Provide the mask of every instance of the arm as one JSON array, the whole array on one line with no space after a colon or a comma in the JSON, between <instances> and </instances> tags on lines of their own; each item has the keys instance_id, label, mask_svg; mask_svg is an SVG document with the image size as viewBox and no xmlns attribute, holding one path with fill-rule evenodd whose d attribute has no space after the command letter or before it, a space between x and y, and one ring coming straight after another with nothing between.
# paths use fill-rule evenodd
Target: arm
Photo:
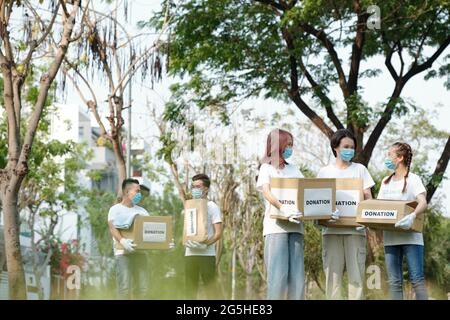
<instances>
[{"instance_id":1,"label":"arm","mask_svg":"<svg viewBox=\"0 0 450 320\"><path fill-rule=\"evenodd\" d=\"M418 194L416 198L418 203L418 204L415 210L416 216L417 216L424 213L427 208L426 193L427 192L423 192L423 193Z\"/></svg>"},{"instance_id":2,"label":"arm","mask_svg":"<svg viewBox=\"0 0 450 320\"><path fill-rule=\"evenodd\" d=\"M113 220L109 220L111 221L108 221L109 228L111 235L117 240L115 241L121 242L119 241L123 238L120 233L118 229L115 228L113 224Z\"/></svg>"},{"instance_id":3,"label":"arm","mask_svg":"<svg viewBox=\"0 0 450 320\"><path fill-rule=\"evenodd\" d=\"M370 188L365 189L363 190L364 200L372 199L373 197L372 198L372 193Z\"/></svg>"},{"instance_id":4,"label":"arm","mask_svg":"<svg viewBox=\"0 0 450 320\"><path fill-rule=\"evenodd\" d=\"M265 199L269 201L269 203L279 209L281 208L281 204L278 200L271 192L270 188L270 184L264 184L263 187L263 195Z\"/></svg>"},{"instance_id":5,"label":"arm","mask_svg":"<svg viewBox=\"0 0 450 320\"><path fill-rule=\"evenodd\" d=\"M207 239L207 240L202 243L204 243L209 246L210 245L214 244L216 242L221 238L222 234L222 222L213 224L214 230L214 235L211 239Z\"/></svg>"}]
</instances>

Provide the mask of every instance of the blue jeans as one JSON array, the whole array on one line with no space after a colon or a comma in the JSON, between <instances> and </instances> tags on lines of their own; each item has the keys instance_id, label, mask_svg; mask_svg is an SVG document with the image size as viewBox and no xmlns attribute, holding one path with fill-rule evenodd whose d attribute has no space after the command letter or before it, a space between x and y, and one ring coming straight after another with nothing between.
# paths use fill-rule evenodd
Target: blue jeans
<instances>
[{"instance_id":1,"label":"blue jeans","mask_svg":"<svg viewBox=\"0 0 450 320\"><path fill-rule=\"evenodd\" d=\"M278 300L282 299L297 300L304 299L305 285L304 258L304 242L303 235L298 233L279 233L275 234L269 234L265 236L264 258L267 272L267 300Z\"/></svg>"},{"instance_id":2,"label":"blue jeans","mask_svg":"<svg viewBox=\"0 0 450 320\"><path fill-rule=\"evenodd\" d=\"M403 256L405 256L410 280L415 292L417 300L428 300L426 285L425 287L424 266L424 247L421 245L395 245L393 246L385 246L385 257L387 270L389 281L390 292L392 300L403 300L403 272L402 268L403 264Z\"/></svg>"},{"instance_id":3,"label":"blue jeans","mask_svg":"<svg viewBox=\"0 0 450 320\"><path fill-rule=\"evenodd\" d=\"M133 253L129 254L115 256L116 263L117 279L118 299L122 300L126 300L134 298L137 299L145 299L148 293L148 273L149 275L147 260L147 255L144 253Z\"/></svg>"}]
</instances>

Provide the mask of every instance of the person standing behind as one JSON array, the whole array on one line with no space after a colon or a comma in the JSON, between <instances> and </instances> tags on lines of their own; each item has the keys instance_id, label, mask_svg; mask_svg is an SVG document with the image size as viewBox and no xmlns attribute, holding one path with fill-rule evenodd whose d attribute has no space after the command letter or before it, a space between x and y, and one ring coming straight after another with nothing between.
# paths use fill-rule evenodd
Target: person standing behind
<instances>
[{"instance_id":1,"label":"person standing behind","mask_svg":"<svg viewBox=\"0 0 450 320\"><path fill-rule=\"evenodd\" d=\"M385 257L391 297L394 300L403 300L403 257L406 258L407 266L410 280L414 289L417 300L427 300L428 296L425 283L424 270L424 244L422 232L404 232L400 231L384 231L383 237L384 241ZM395 227L406 230L411 228L417 216L423 214L427 207L426 194L426 190L419 176L410 172L413 154L409 144L400 142L396 142L390 148L385 161L385 165L389 170L393 170L392 174L384 178L381 184L377 199L398 200L414 200L418 202L414 212L408 215L396 223Z\"/></svg>"},{"instance_id":2,"label":"person standing behind","mask_svg":"<svg viewBox=\"0 0 450 320\"><path fill-rule=\"evenodd\" d=\"M280 129L272 130L267 139L265 155L261 162L256 186L258 191L262 192L265 199L265 213L263 225L264 247L264 257L267 273L267 299L272 300L286 299L295 300L304 299L305 284L304 261L304 241L303 237L304 231L303 224L298 220L302 215L299 211L280 203L278 199L271 193L270 178L303 178L302 174L298 168L286 161L293 154L293 137L291 133ZM270 218L270 205L275 206L284 216L288 217L289 221Z\"/></svg>"},{"instance_id":3,"label":"person standing behind","mask_svg":"<svg viewBox=\"0 0 450 320\"><path fill-rule=\"evenodd\" d=\"M326 281L326 295L327 299L341 299L342 279L345 268L348 276L348 300L360 300L364 298L365 260L366 262L366 233L365 228L345 227L334 228L330 227L326 227L322 229L323 242L322 240L322 258ZM364 199L372 199L371 189L375 184L370 174L365 166L351 161L355 154L356 144L356 140L352 133L346 129L340 129L335 132L331 138L330 142L331 150L336 158L336 162L320 169L317 178L350 178L363 180L363 189ZM339 220L339 214L331 217Z\"/></svg>"},{"instance_id":4,"label":"person standing behind","mask_svg":"<svg viewBox=\"0 0 450 320\"><path fill-rule=\"evenodd\" d=\"M208 239L201 243L200 242L188 240L186 244L185 257L185 269L186 295L188 299L197 299L198 288L200 277L205 287L207 295L211 297L215 297L217 293L217 289L215 281L216 275L216 248L215 243L222 237L222 219L220 209L213 201L208 201L207 206L207 217ZM192 195L194 199L207 199L211 182L209 177L204 174L197 174L192 179Z\"/></svg>"},{"instance_id":5,"label":"person standing behind","mask_svg":"<svg viewBox=\"0 0 450 320\"><path fill-rule=\"evenodd\" d=\"M125 300L135 297L139 299L145 299L147 292L148 277L147 260L146 252L136 252L133 240L122 237L119 231L116 227L119 224L126 224L130 226L136 215L149 215L145 209L137 205L141 200L142 196L140 192L140 188L139 181L134 179L125 179L122 184L122 200L110 208L108 215L108 223L110 232L113 238L113 247L116 264L116 274L118 293L118 299ZM116 246L119 242L124 249L117 249Z\"/></svg>"}]
</instances>

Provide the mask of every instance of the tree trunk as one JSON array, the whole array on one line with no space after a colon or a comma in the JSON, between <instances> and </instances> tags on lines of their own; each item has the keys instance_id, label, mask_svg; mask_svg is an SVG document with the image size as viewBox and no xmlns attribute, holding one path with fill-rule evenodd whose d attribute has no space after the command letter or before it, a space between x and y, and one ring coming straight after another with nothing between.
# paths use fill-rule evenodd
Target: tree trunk
<instances>
[{"instance_id":1,"label":"tree trunk","mask_svg":"<svg viewBox=\"0 0 450 320\"><path fill-rule=\"evenodd\" d=\"M253 276L252 272L246 272L246 294L245 299L249 300L253 299Z\"/></svg>"},{"instance_id":2,"label":"tree trunk","mask_svg":"<svg viewBox=\"0 0 450 320\"><path fill-rule=\"evenodd\" d=\"M6 254L7 266L9 285L9 298L15 300L22 300L26 299L26 288L24 271L20 246L20 241L19 236L20 228L19 214L17 210L17 193L13 192L7 195L2 194L2 201L4 213L5 250ZM1 184L5 183L3 180Z\"/></svg>"},{"instance_id":3,"label":"tree trunk","mask_svg":"<svg viewBox=\"0 0 450 320\"><path fill-rule=\"evenodd\" d=\"M117 169L118 173L118 178L117 195L121 197L121 186L122 182L126 179L126 166L122 148L119 138L117 138L112 140L113 148L115 156Z\"/></svg>"}]
</instances>

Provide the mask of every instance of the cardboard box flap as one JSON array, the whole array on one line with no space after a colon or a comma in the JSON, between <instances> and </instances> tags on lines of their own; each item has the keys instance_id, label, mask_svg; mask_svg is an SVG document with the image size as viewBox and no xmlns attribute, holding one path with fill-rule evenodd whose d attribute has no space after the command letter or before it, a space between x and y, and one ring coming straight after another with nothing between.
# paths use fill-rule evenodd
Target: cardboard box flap
<instances>
[{"instance_id":1,"label":"cardboard box flap","mask_svg":"<svg viewBox=\"0 0 450 320\"><path fill-rule=\"evenodd\" d=\"M270 181L270 187L273 188L287 188L298 189L298 180L300 179L294 178L271 178Z\"/></svg>"},{"instance_id":2,"label":"cardboard box flap","mask_svg":"<svg viewBox=\"0 0 450 320\"><path fill-rule=\"evenodd\" d=\"M345 178L337 178L336 181L336 190L363 190L363 179Z\"/></svg>"},{"instance_id":3,"label":"cardboard box flap","mask_svg":"<svg viewBox=\"0 0 450 320\"><path fill-rule=\"evenodd\" d=\"M403 206L407 206L413 209L417 207L418 203L414 200L406 200L378 199L369 199L361 202L361 205L363 205L366 207L372 206L377 208L380 206L384 207L386 205L382 202L389 203L389 207L390 206L397 208L403 208Z\"/></svg>"}]
</instances>

